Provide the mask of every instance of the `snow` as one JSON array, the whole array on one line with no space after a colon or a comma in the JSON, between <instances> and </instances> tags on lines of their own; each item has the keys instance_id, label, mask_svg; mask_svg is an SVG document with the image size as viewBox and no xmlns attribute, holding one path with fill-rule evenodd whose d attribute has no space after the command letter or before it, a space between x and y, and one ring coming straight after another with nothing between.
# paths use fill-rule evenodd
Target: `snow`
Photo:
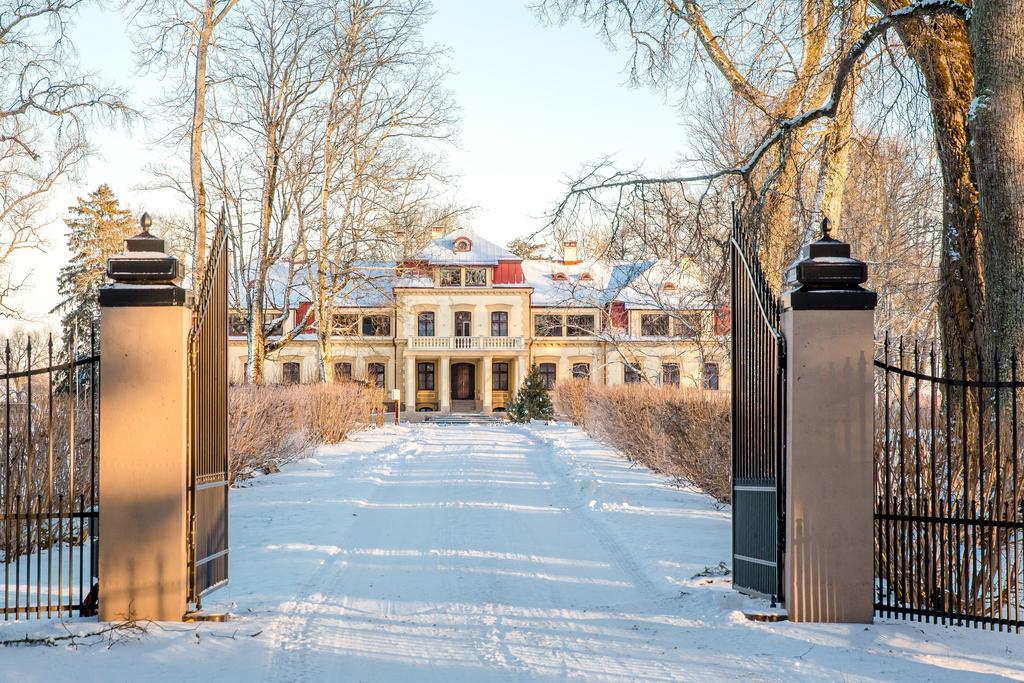
<instances>
[{"instance_id":1,"label":"snow","mask_svg":"<svg viewBox=\"0 0 1024 683\"><path fill-rule=\"evenodd\" d=\"M77 681L185 679L240 681L343 681L618 680L988 680L999 675L1024 681L1024 636L899 621L869 625L813 625L748 621L740 611L747 602L715 568L730 561L730 512L708 497L625 461L619 454L568 425L479 425L446 427L419 425L371 430L232 492L232 579L229 587L209 596L208 611L231 610L233 619L223 624L151 624L144 635L125 634L119 642L95 638L91 645L7 648L0 652L0 678L33 682L72 674ZM67 633L63 624L32 621L2 624L0 639ZM94 619L68 621L66 627L80 633L99 629Z\"/></svg>"}]
</instances>

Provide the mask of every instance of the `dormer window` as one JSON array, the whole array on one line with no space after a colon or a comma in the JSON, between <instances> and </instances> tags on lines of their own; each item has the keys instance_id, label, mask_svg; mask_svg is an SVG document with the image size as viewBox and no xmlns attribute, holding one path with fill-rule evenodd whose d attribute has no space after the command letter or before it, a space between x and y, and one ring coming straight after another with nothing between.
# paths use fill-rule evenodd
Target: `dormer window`
<instances>
[{"instance_id":1,"label":"dormer window","mask_svg":"<svg viewBox=\"0 0 1024 683\"><path fill-rule=\"evenodd\" d=\"M552 275L552 280L558 282L565 282L569 279L566 273L562 272L558 272Z\"/></svg>"},{"instance_id":2,"label":"dormer window","mask_svg":"<svg viewBox=\"0 0 1024 683\"><path fill-rule=\"evenodd\" d=\"M454 242L454 252L468 252L472 249L472 244L471 240L465 237L458 237Z\"/></svg>"},{"instance_id":3,"label":"dormer window","mask_svg":"<svg viewBox=\"0 0 1024 683\"><path fill-rule=\"evenodd\" d=\"M674 292L677 288L675 282L664 282L662 287L664 291L669 292Z\"/></svg>"},{"instance_id":4,"label":"dormer window","mask_svg":"<svg viewBox=\"0 0 1024 683\"><path fill-rule=\"evenodd\" d=\"M588 282L593 280L592 276L587 272L583 272L579 277L579 280Z\"/></svg>"}]
</instances>

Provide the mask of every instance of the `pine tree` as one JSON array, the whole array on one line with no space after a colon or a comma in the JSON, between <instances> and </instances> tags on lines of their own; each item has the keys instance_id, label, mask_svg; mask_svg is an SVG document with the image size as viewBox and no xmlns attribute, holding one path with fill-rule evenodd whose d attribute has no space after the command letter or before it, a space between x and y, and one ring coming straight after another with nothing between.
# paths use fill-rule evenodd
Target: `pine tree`
<instances>
[{"instance_id":1,"label":"pine tree","mask_svg":"<svg viewBox=\"0 0 1024 683\"><path fill-rule=\"evenodd\" d=\"M65 221L69 229L68 244L71 255L68 263L61 269L58 280L58 291L63 300L52 310L62 314L61 323L66 344L76 332L83 340L93 326L97 326L99 320L98 289L105 281L106 262L109 257L122 251L125 239L137 230L129 211L122 208L108 185L104 184L84 198L79 197L75 206L69 207L70 215Z\"/></svg>"},{"instance_id":2,"label":"pine tree","mask_svg":"<svg viewBox=\"0 0 1024 683\"><path fill-rule=\"evenodd\" d=\"M516 395L507 408L507 413L510 420L514 422L524 424L533 419L550 420L554 415L554 408L546 386L541 378L539 368L534 365L520 387Z\"/></svg>"}]
</instances>

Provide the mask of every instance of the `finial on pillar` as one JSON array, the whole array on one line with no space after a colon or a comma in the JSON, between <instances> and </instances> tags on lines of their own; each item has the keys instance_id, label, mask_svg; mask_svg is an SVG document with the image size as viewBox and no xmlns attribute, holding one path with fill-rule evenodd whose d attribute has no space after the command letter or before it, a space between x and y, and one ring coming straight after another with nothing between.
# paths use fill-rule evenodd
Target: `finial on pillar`
<instances>
[{"instance_id":1,"label":"finial on pillar","mask_svg":"<svg viewBox=\"0 0 1024 683\"><path fill-rule=\"evenodd\" d=\"M144 212L141 216L139 220L140 225L142 229L142 235L149 235L149 229L152 224L152 220L148 212Z\"/></svg>"},{"instance_id":2,"label":"finial on pillar","mask_svg":"<svg viewBox=\"0 0 1024 683\"><path fill-rule=\"evenodd\" d=\"M831 239L831 225L830 221L828 217L824 217L821 223L821 235L823 239Z\"/></svg>"}]
</instances>

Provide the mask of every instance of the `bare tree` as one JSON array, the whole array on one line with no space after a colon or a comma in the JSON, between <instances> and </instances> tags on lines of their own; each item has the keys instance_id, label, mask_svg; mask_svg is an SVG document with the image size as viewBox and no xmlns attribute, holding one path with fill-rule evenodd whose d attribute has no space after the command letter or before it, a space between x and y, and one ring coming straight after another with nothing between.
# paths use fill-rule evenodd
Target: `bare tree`
<instances>
[{"instance_id":1,"label":"bare tree","mask_svg":"<svg viewBox=\"0 0 1024 683\"><path fill-rule=\"evenodd\" d=\"M140 30L136 36L139 61L144 66L162 66L165 73L187 64L179 75L181 82L190 84L183 95L180 88L175 88L168 102L168 111L181 110L190 100L191 118L181 131L189 140L189 198L192 204L193 238L194 249L193 272L202 272L205 259L207 213L209 206L204 176L203 149L206 121L209 52L217 30L239 0L128 0L128 5L135 8L133 16Z\"/></svg>"},{"instance_id":2,"label":"bare tree","mask_svg":"<svg viewBox=\"0 0 1024 683\"><path fill-rule=\"evenodd\" d=\"M50 193L57 184L71 176L92 151L86 136L88 125L97 115L110 121L116 114L126 117L132 114L120 92L75 69L68 27L78 9L87 4L84 0L23 0L0 4L0 134L0 316L19 316L10 298L26 284L28 274L14 271L14 259L24 251L42 249L44 245L41 230L45 223L44 213Z\"/></svg>"}]
</instances>

